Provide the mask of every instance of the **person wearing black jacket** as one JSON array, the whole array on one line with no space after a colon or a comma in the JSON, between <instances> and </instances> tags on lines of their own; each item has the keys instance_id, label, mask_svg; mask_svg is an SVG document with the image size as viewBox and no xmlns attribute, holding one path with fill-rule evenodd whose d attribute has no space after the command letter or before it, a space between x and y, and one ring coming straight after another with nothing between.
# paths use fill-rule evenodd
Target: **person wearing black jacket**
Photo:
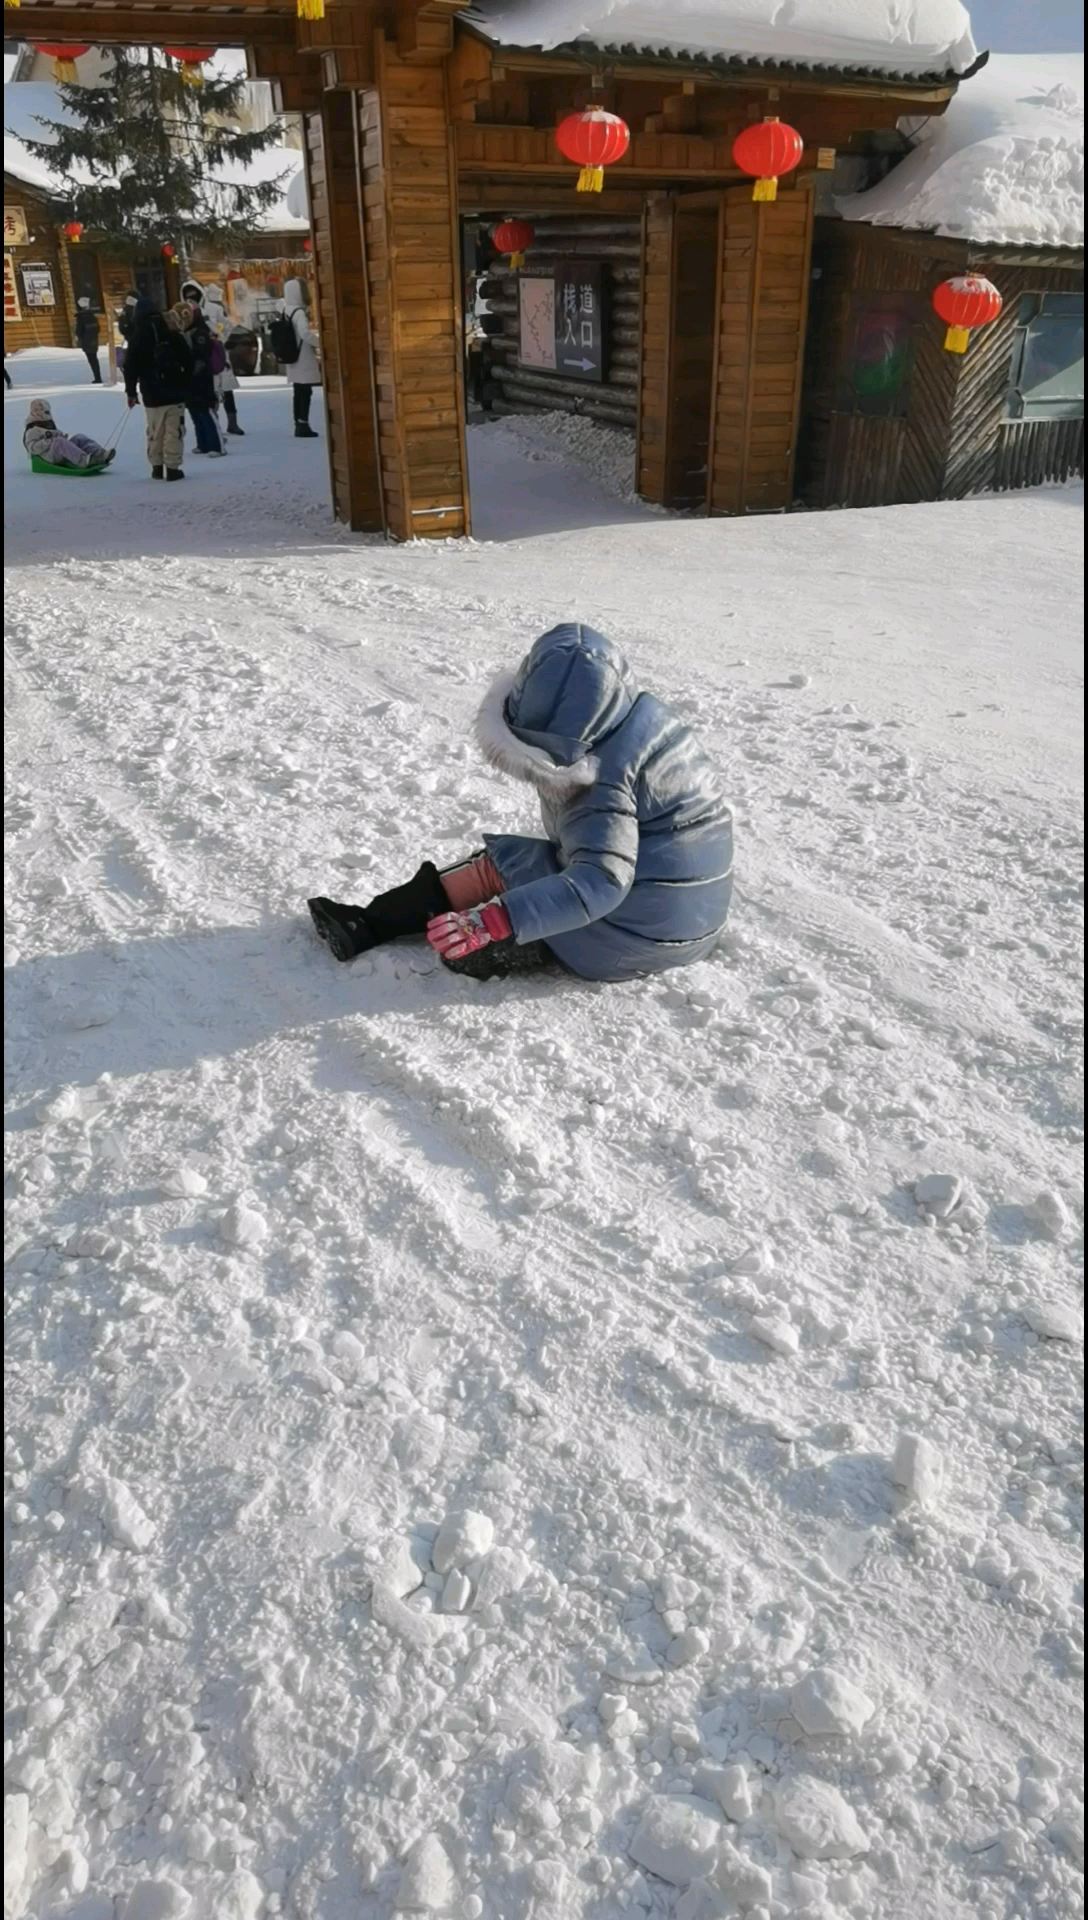
<instances>
[{"instance_id":1,"label":"person wearing black jacket","mask_svg":"<svg viewBox=\"0 0 1088 1920\"><path fill-rule=\"evenodd\" d=\"M184 478L182 467L185 404L192 379L191 355L175 319L156 308L148 296L141 296L137 302L126 353L124 375L128 406L133 409L142 398L146 418L148 455L152 479L178 480Z\"/></svg>"},{"instance_id":2,"label":"person wearing black jacket","mask_svg":"<svg viewBox=\"0 0 1088 1920\"><path fill-rule=\"evenodd\" d=\"M84 353L90 367L94 384L102 384L98 355L100 338L99 316L92 310L89 297L83 296L77 300L75 319L75 329L77 344Z\"/></svg>"},{"instance_id":3,"label":"person wearing black jacket","mask_svg":"<svg viewBox=\"0 0 1088 1920\"><path fill-rule=\"evenodd\" d=\"M173 310L182 329L191 357L191 377L185 402L194 426L195 452L221 457L226 450L217 419L218 398L213 357L213 336L201 306L194 302L182 300Z\"/></svg>"}]
</instances>

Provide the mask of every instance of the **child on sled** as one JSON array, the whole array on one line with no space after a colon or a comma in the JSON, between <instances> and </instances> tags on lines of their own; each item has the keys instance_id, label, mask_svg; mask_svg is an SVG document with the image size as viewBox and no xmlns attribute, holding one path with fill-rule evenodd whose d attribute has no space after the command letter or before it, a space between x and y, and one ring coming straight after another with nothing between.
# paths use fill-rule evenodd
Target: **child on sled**
<instances>
[{"instance_id":1,"label":"child on sled","mask_svg":"<svg viewBox=\"0 0 1088 1920\"><path fill-rule=\"evenodd\" d=\"M23 436L23 444L29 455L46 461L51 465L78 468L109 465L115 457L116 449L106 449L89 436L81 434L66 435L55 424L48 401L38 398L30 401Z\"/></svg>"}]
</instances>

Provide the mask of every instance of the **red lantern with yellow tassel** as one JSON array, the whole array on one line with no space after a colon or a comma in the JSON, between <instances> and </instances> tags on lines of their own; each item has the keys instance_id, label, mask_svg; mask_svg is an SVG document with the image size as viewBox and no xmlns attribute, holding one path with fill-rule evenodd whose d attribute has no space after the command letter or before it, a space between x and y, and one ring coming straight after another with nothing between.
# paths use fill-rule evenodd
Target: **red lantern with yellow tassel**
<instances>
[{"instance_id":1,"label":"red lantern with yellow tassel","mask_svg":"<svg viewBox=\"0 0 1088 1920\"><path fill-rule=\"evenodd\" d=\"M508 256L510 268L516 270L524 266L526 253L535 240L535 230L528 221L513 219L500 222L491 230L490 239L497 252Z\"/></svg>"},{"instance_id":2,"label":"red lantern with yellow tassel","mask_svg":"<svg viewBox=\"0 0 1088 1920\"><path fill-rule=\"evenodd\" d=\"M63 231L66 240L72 245L78 244L84 231L83 224L75 219L64 224Z\"/></svg>"},{"instance_id":3,"label":"red lantern with yellow tassel","mask_svg":"<svg viewBox=\"0 0 1088 1920\"><path fill-rule=\"evenodd\" d=\"M176 249L173 243L168 242L163 244L161 251L162 258L167 261L173 261L176 257Z\"/></svg>"},{"instance_id":4,"label":"red lantern with yellow tassel","mask_svg":"<svg viewBox=\"0 0 1088 1920\"><path fill-rule=\"evenodd\" d=\"M971 330L992 323L1001 314L1003 303L1001 295L991 281L978 274L966 273L951 278L939 284L932 293L932 304L939 317L946 323L945 350L962 355L967 351Z\"/></svg>"},{"instance_id":5,"label":"red lantern with yellow tassel","mask_svg":"<svg viewBox=\"0 0 1088 1920\"><path fill-rule=\"evenodd\" d=\"M590 108L566 117L556 129L556 143L564 157L580 167L577 190L599 192L603 189L605 168L621 160L628 151L631 137L629 128L622 118L600 108Z\"/></svg>"},{"instance_id":6,"label":"red lantern with yellow tassel","mask_svg":"<svg viewBox=\"0 0 1088 1920\"><path fill-rule=\"evenodd\" d=\"M180 71L179 76L183 85L196 89L203 85L203 75L200 69L212 56L208 48L201 48L178 46L166 46L164 50L176 63Z\"/></svg>"},{"instance_id":7,"label":"red lantern with yellow tassel","mask_svg":"<svg viewBox=\"0 0 1088 1920\"><path fill-rule=\"evenodd\" d=\"M796 129L774 117L769 117L742 130L733 143L732 155L735 165L742 171L754 177L753 201L770 202L777 198L779 177L798 168L803 155L803 139Z\"/></svg>"},{"instance_id":8,"label":"red lantern with yellow tassel","mask_svg":"<svg viewBox=\"0 0 1088 1920\"><path fill-rule=\"evenodd\" d=\"M76 61L90 51L90 43L47 43L31 42L34 51L52 59L54 79L59 83L68 84L74 83L77 78Z\"/></svg>"}]
</instances>

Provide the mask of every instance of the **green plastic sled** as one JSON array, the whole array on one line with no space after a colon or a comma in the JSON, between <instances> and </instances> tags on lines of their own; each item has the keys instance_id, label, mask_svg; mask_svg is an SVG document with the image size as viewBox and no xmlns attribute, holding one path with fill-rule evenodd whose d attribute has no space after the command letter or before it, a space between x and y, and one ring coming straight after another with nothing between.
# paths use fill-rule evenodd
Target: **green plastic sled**
<instances>
[{"instance_id":1,"label":"green plastic sled","mask_svg":"<svg viewBox=\"0 0 1088 1920\"><path fill-rule=\"evenodd\" d=\"M31 455L31 468L34 473L68 477L89 477L106 472L108 463L79 467L51 463L40 457Z\"/></svg>"}]
</instances>

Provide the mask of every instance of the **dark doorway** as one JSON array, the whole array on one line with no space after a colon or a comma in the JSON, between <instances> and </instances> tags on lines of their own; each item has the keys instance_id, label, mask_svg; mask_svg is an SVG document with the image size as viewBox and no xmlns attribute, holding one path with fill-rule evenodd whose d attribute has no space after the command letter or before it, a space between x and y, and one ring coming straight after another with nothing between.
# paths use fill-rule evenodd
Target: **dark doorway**
<instances>
[{"instance_id":1,"label":"dark doorway","mask_svg":"<svg viewBox=\"0 0 1088 1920\"><path fill-rule=\"evenodd\" d=\"M104 305L98 259L94 251L85 251L76 244L68 248L68 260L74 296L77 303L82 298L88 299L92 312L104 313Z\"/></svg>"},{"instance_id":2,"label":"dark doorway","mask_svg":"<svg viewBox=\"0 0 1088 1920\"><path fill-rule=\"evenodd\" d=\"M666 504L674 508L697 508L706 506L717 332L717 287L721 209L720 195L676 199L673 210L670 329L667 385Z\"/></svg>"}]
</instances>

